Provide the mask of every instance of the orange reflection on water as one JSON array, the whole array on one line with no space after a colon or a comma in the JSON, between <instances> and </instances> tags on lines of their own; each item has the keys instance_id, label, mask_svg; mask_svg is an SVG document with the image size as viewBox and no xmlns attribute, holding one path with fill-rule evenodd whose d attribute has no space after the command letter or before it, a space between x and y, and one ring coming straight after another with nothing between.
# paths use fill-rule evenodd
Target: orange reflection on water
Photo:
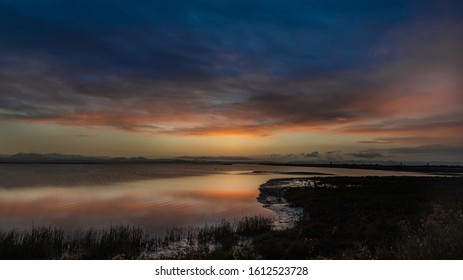
<instances>
[{"instance_id":1,"label":"orange reflection on water","mask_svg":"<svg viewBox=\"0 0 463 280\"><path fill-rule=\"evenodd\" d=\"M342 176L397 175L397 172L372 170L332 169L296 167L261 166L191 166L201 172L193 172L203 174L205 169L213 169L214 174L183 177L160 178L147 180L132 178L135 172L142 173L143 177L150 173L162 174L166 172L190 174L184 165L179 171L172 170L172 166L145 165L127 166L46 166L48 170L43 166L27 166L15 167L9 171L16 172L21 168L21 174L38 173L43 175L34 178L48 178L46 186L20 179L24 176L12 177L11 181L0 181L0 209L0 226L4 229L31 227L31 225L53 225L68 229L96 227L106 227L112 224L127 224L139 226L151 232L160 233L173 226L198 226L226 219L231 221L248 215L262 215L274 217L274 213L261 205L256 199L259 193L258 186L273 178L296 177L298 175L266 174L242 174L249 170L282 171L304 171L332 173ZM87 176L92 174L88 169L97 175L97 180L88 180ZM123 171L127 173L116 181L112 178ZM413 175L410 173L400 173L404 175ZM223 171L228 173L216 174Z\"/></svg>"},{"instance_id":2,"label":"orange reflection on water","mask_svg":"<svg viewBox=\"0 0 463 280\"><path fill-rule=\"evenodd\" d=\"M54 225L70 229L77 228L104 227L113 224L131 224L140 226L152 232L162 232L167 228L174 226L198 226L223 219L234 220L246 215L260 215L273 216L272 212L264 208L256 200L258 193L257 186L263 182L256 183L254 176L242 175L219 174L214 175L150 180L120 183L102 186L97 185L76 187L62 186L0 189L0 224L5 228L18 228L27 227L32 224L39 225Z\"/></svg>"},{"instance_id":3,"label":"orange reflection on water","mask_svg":"<svg viewBox=\"0 0 463 280\"><path fill-rule=\"evenodd\" d=\"M256 190L246 190L240 189L236 190L226 189L208 189L206 190L202 190L184 193L192 197L196 197L206 199L208 198L213 199L238 200L256 200Z\"/></svg>"}]
</instances>

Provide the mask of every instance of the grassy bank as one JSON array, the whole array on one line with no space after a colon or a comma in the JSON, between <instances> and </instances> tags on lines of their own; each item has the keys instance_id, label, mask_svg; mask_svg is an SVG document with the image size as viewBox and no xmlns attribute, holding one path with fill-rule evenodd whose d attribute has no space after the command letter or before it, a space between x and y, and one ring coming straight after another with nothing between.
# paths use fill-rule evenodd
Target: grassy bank
<instances>
[{"instance_id":1,"label":"grassy bank","mask_svg":"<svg viewBox=\"0 0 463 280\"><path fill-rule=\"evenodd\" d=\"M285 196L293 205L303 207L306 214L293 229L282 232L268 232L254 240L255 247L263 258L276 259L282 258L313 259L325 258L334 259L463 259L463 178L415 177L328 177L315 179L322 185L333 185L337 188L324 187L287 189Z\"/></svg>"},{"instance_id":2,"label":"grassy bank","mask_svg":"<svg viewBox=\"0 0 463 280\"><path fill-rule=\"evenodd\" d=\"M0 259L463 259L463 177L326 177L309 179L317 181L316 187L284 188L280 193L293 205L304 209L304 213L294 228L278 231L272 229L272 221L263 217L249 217L233 222L223 221L219 223L198 228L174 228L159 236L148 235L140 228L129 226L118 226L105 230L95 230L77 231L70 233L54 227L38 227L23 231L14 230L0 232Z\"/></svg>"}]
</instances>

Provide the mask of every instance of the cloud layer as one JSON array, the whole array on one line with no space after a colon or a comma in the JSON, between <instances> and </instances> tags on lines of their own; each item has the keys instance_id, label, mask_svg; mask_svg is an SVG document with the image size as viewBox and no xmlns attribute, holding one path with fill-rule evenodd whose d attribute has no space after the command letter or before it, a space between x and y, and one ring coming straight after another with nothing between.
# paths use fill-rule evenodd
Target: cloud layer
<instances>
[{"instance_id":1,"label":"cloud layer","mask_svg":"<svg viewBox=\"0 0 463 280\"><path fill-rule=\"evenodd\" d=\"M242 135L260 137L284 132L321 133L336 135L354 135L363 139L357 144L460 145L463 133L463 63L463 21L460 13L462 4L457 1L388 1L371 3L362 1L325 1L321 4L307 4L272 1L262 3L242 1L187 1L183 3L127 1L49 1L31 4L27 1L0 1L0 121L45 123L89 127L107 127L156 135ZM378 157L376 153L351 155L366 159Z\"/></svg>"}]
</instances>

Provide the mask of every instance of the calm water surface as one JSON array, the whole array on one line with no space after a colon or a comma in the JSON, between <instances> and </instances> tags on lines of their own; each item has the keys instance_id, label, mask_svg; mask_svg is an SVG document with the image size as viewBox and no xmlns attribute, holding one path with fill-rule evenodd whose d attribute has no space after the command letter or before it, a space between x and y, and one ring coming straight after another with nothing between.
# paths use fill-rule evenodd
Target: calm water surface
<instances>
[{"instance_id":1,"label":"calm water surface","mask_svg":"<svg viewBox=\"0 0 463 280\"><path fill-rule=\"evenodd\" d=\"M259 185L273 178L296 177L308 177L293 175L271 174L248 174L253 171L286 172L317 172L351 176L375 175L379 176L396 175L418 175L417 173L373 170L301 167L262 166L258 165L198 165L176 164L131 164L109 165L87 164L58 164L32 165L6 164L0 166L0 227L4 230L15 228L26 228L32 225L52 225L70 229L94 227L98 228L123 224L137 225L153 233L161 233L174 226L198 226L219 221L223 219L232 220L251 215L261 215L274 217L274 213L264 207L256 200Z\"/></svg>"}]
</instances>

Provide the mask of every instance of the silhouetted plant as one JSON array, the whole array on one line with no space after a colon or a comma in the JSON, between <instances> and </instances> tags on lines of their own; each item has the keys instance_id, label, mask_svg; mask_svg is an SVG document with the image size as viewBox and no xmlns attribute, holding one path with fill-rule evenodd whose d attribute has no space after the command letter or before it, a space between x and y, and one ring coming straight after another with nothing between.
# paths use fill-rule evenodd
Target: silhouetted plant
<instances>
[{"instance_id":1,"label":"silhouetted plant","mask_svg":"<svg viewBox=\"0 0 463 280\"><path fill-rule=\"evenodd\" d=\"M244 236L254 236L271 230L272 228L273 220L269 218L262 216L253 216L249 217L245 217L238 221L237 226L237 233Z\"/></svg>"}]
</instances>

